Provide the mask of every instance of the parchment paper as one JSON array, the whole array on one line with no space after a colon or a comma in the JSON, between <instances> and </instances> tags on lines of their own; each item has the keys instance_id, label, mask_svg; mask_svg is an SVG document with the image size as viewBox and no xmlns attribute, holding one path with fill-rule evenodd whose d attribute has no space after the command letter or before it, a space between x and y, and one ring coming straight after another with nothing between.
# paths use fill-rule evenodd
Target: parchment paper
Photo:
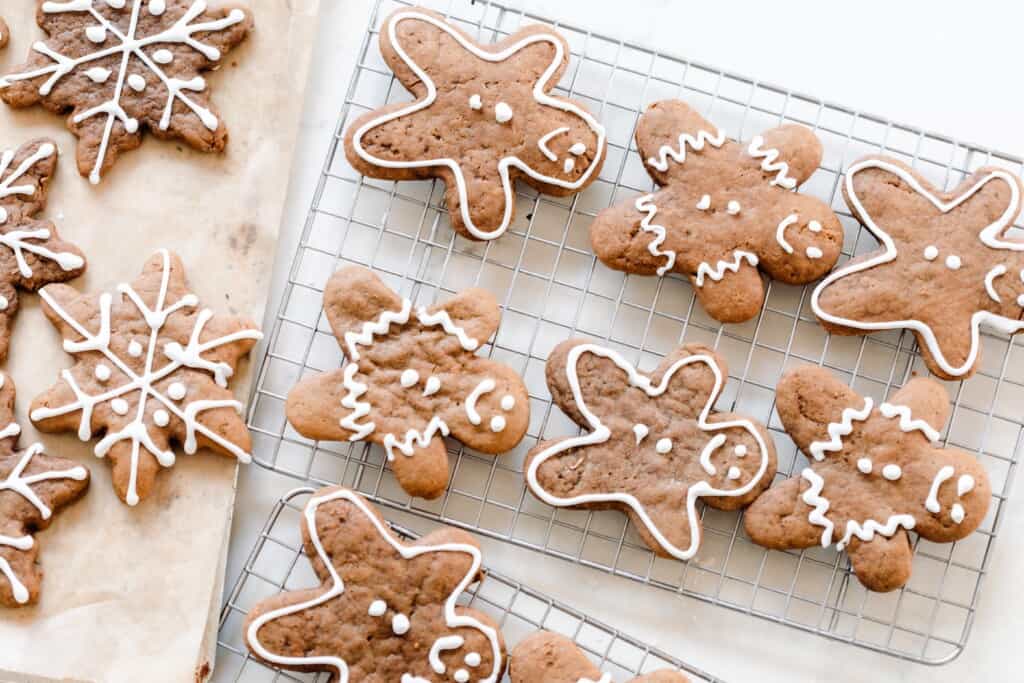
<instances>
[{"instance_id":1,"label":"parchment paper","mask_svg":"<svg viewBox=\"0 0 1024 683\"><path fill-rule=\"evenodd\" d=\"M18 418L23 428L22 445L40 438L50 454L74 458L92 470L92 488L83 500L57 516L50 529L37 535L45 574L40 605L18 610L0 610L0 676L3 680L126 681L151 683L192 681L211 666L234 490L236 461L209 453L181 454L175 467L160 473L154 494L133 510L117 500L110 483L109 464L94 457L91 443L82 443L72 434L38 436L25 414L31 398L57 380L59 369L72 365L57 334L40 312L37 295L25 295L17 321L9 359L3 369L16 382ZM55 221L63 237L78 244L88 256L88 273L71 284L84 291L108 290L136 276L146 257L160 247L172 248L184 258L193 291L213 310L244 314L262 322L320 0L242 0L255 12L256 30L243 45L226 56L222 70L208 75L215 101L230 130L230 141L225 155L206 155L147 136L141 148L122 157L97 189L78 175L74 162L74 141L61 118L38 109L14 111L0 104L0 148L11 148L40 135L56 139L63 156L51 188L47 217ZM0 53L0 72L7 73L25 59L31 43L43 37L34 20L36 0L5 0L0 9L11 29L11 44ZM245 363L231 385L241 399L248 397L252 368Z\"/></svg>"}]
</instances>

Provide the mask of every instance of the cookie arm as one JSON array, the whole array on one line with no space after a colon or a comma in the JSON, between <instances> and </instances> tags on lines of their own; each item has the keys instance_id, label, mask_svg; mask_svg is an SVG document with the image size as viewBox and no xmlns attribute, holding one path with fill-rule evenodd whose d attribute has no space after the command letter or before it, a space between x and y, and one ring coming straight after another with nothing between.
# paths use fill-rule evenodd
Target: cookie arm
<instances>
[{"instance_id":1,"label":"cookie arm","mask_svg":"<svg viewBox=\"0 0 1024 683\"><path fill-rule=\"evenodd\" d=\"M786 189L794 189L805 182L821 164L823 151L822 144L816 135L807 126L788 124L770 129L751 139L745 149L745 161L749 164L760 168L768 181Z\"/></svg>"},{"instance_id":2,"label":"cookie arm","mask_svg":"<svg viewBox=\"0 0 1024 683\"><path fill-rule=\"evenodd\" d=\"M810 519L811 508L801 500L801 489L805 488L803 479L799 477L792 477L772 487L755 500L744 514L744 525L746 532L753 542L767 548L779 550L808 548L821 544L824 527L811 524Z\"/></svg>"},{"instance_id":3,"label":"cookie arm","mask_svg":"<svg viewBox=\"0 0 1024 683\"><path fill-rule=\"evenodd\" d=\"M641 117L635 135L638 149L647 171L658 184L663 186L669 184L674 176L681 174L684 165L699 165L702 157L716 155L719 148L724 149L734 144L728 141L724 132L682 101L676 100L664 100L651 105Z\"/></svg>"},{"instance_id":4,"label":"cookie arm","mask_svg":"<svg viewBox=\"0 0 1024 683\"><path fill-rule=\"evenodd\" d=\"M829 424L848 424L855 420L867 419L867 401L826 369L816 366L802 366L787 372L776 387L776 408L786 431L800 449L811 458L813 454L812 444L830 442Z\"/></svg>"}]
</instances>

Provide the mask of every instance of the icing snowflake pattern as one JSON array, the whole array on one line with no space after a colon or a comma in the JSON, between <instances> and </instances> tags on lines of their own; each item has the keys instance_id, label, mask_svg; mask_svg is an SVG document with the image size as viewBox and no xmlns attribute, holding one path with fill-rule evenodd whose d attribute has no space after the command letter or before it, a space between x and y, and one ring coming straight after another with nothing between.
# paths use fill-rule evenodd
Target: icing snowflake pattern
<instances>
[{"instance_id":1,"label":"icing snowflake pattern","mask_svg":"<svg viewBox=\"0 0 1024 683\"><path fill-rule=\"evenodd\" d=\"M362 497L346 488L328 488L317 492L304 509L304 532L307 554L316 559L314 566L324 589L312 598L309 589L283 594L254 607L244 627L246 645L259 659L289 669L333 672L338 683L376 678L395 681L384 674L396 667L395 660L404 661L401 682L497 683L504 670L503 644L497 628L484 614L456 605L462 593L481 576L482 552L469 534L454 530L440 530L410 544L398 539ZM315 629L304 630L311 638L289 633L296 619L304 615L326 625L344 625L346 634L353 633L358 637L319 638ZM372 584L364 585L367 567L384 566L389 570L372 576Z\"/></svg>"},{"instance_id":2,"label":"icing snowflake pattern","mask_svg":"<svg viewBox=\"0 0 1024 683\"><path fill-rule=\"evenodd\" d=\"M883 592L901 587L909 578L912 551L906 532L912 530L930 541L947 543L967 537L983 520L989 503L990 487L984 468L971 455L940 445L940 429L949 415L949 400L942 385L928 378L914 378L884 403L860 396L823 368L808 366L789 371L777 387L777 407L782 423L799 448L811 457L810 463L793 477L767 490L749 509L744 518L748 534L757 543L775 549L795 549L819 545L848 551L855 573L868 588Z\"/></svg>"},{"instance_id":3,"label":"icing snowflake pattern","mask_svg":"<svg viewBox=\"0 0 1024 683\"><path fill-rule=\"evenodd\" d=\"M252 323L239 319L215 317L210 309L199 309L198 297L188 292L179 258L162 249L147 265L137 282L118 286L118 297L104 292L97 298L82 296L69 287L47 287L41 291L46 314L64 336L64 350L76 357L77 366L61 371L62 382L35 400L29 416L39 428L50 432L74 428L83 442L92 439L95 431L105 432L94 448L96 456L114 458L115 472L127 469L128 476L120 486L116 475L114 484L125 503L136 506L151 486L156 470L150 458L164 468L174 465L176 456L169 446L170 439L180 441L186 454L194 454L200 445L249 463L249 436L240 417L242 406L226 387L238 362L262 336Z\"/></svg>"},{"instance_id":4,"label":"icing snowflake pattern","mask_svg":"<svg viewBox=\"0 0 1024 683\"><path fill-rule=\"evenodd\" d=\"M216 66L224 53L245 38L252 22L243 9L208 10L206 0L47 0L40 5L40 24L55 43L71 25L81 36L64 52L44 41L35 42L29 63L20 71L0 78L0 98L17 107L42 101L74 108L68 123L79 138L79 170L94 184L99 183L103 172L111 166L120 151L137 147L143 125L203 148L222 149L226 138L219 119L206 100L207 81L198 73ZM92 84L87 105L80 104L73 87L61 87L72 79ZM152 106L154 89L159 89L164 103L161 110ZM191 117L200 122L205 135L186 119Z\"/></svg>"}]
</instances>

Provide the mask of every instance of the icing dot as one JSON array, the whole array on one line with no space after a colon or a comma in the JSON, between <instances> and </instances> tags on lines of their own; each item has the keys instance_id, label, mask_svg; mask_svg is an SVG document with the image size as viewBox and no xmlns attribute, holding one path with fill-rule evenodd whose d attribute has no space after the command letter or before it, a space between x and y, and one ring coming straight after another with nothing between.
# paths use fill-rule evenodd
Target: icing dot
<instances>
[{"instance_id":1,"label":"icing dot","mask_svg":"<svg viewBox=\"0 0 1024 683\"><path fill-rule=\"evenodd\" d=\"M957 484L957 495L962 496L971 491L975 485L975 481L973 477L965 474L959 477Z\"/></svg>"},{"instance_id":2,"label":"icing dot","mask_svg":"<svg viewBox=\"0 0 1024 683\"><path fill-rule=\"evenodd\" d=\"M410 623L408 617L403 614L396 614L392 620L392 630L397 635L404 635L410 630Z\"/></svg>"},{"instance_id":3,"label":"icing dot","mask_svg":"<svg viewBox=\"0 0 1024 683\"><path fill-rule=\"evenodd\" d=\"M500 404L502 409L507 412L512 410L514 408L516 401L514 396L510 395L505 395L501 400Z\"/></svg>"},{"instance_id":4,"label":"icing dot","mask_svg":"<svg viewBox=\"0 0 1024 683\"><path fill-rule=\"evenodd\" d=\"M748 452L747 446L743 444L738 444L734 449L734 453L737 457L741 457L741 458L746 456Z\"/></svg>"},{"instance_id":5,"label":"icing dot","mask_svg":"<svg viewBox=\"0 0 1024 683\"><path fill-rule=\"evenodd\" d=\"M806 254L809 258L814 259L818 259L822 257L823 253L821 249L815 246L809 246L806 250Z\"/></svg>"},{"instance_id":6,"label":"icing dot","mask_svg":"<svg viewBox=\"0 0 1024 683\"><path fill-rule=\"evenodd\" d=\"M147 84L145 78L137 74L131 74L127 79L127 85L137 92L141 92L145 89Z\"/></svg>"},{"instance_id":7,"label":"icing dot","mask_svg":"<svg viewBox=\"0 0 1024 683\"><path fill-rule=\"evenodd\" d=\"M153 55L153 60L159 64L169 64L173 59L173 54L170 50L166 49L158 49Z\"/></svg>"},{"instance_id":8,"label":"icing dot","mask_svg":"<svg viewBox=\"0 0 1024 683\"><path fill-rule=\"evenodd\" d=\"M962 261L959 256L954 255L950 255L945 259L945 263L946 267L952 270L958 270L962 265Z\"/></svg>"},{"instance_id":9,"label":"icing dot","mask_svg":"<svg viewBox=\"0 0 1024 683\"><path fill-rule=\"evenodd\" d=\"M88 69L85 73L86 76L95 83L105 83L111 75L111 71L102 67L95 67Z\"/></svg>"},{"instance_id":10,"label":"icing dot","mask_svg":"<svg viewBox=\"0 0 1024 683\"><path fill-rule=\"evenodd\" d=\"M400 381L401 387L408 388L418 383L419 379L419 375L417 371L413 369L407 369L401 374Z\"/></svg>"},{"instance_id":11,"label":"icing dot","mask_svg":"<svg viewBox=\"0 0 1024 683\"><path fill-rule=\"evenodd\" d=\"M110 404L112 409L115 413L119 415L124 415L128 413L129 407L126 401L120 398L117 398L112 400Z\"/></svg>"},{"instance_id":12,"label":"icing dot","mask_svg":"<svg viewBox=\"0 0 1024 683\"><path fill-rule=\"evenodd\" d=\"M506 421L504 417L499 415L492 417L490 423L490 427L491 431L496 433L500 432L504 430L506 426Z\"/></svg>"},{"instance_id":13,"label":"icing dot","mask_svg":"<svg viewBox=\"0 0 1024 683\"><path fill-rule=\"evenodd\" d=\"M175 400L180 400L184 398L187 390L184 384L180 382L173 382L168 388L167 392L169 397Z\"/></svg>"},{"instance_id":14,"label":"icing dot","mask_svg":"<svg viewBox=\"0 0 1024 683\"><path fill-rule=\"evenodd\" d=\"M636 443L638 444L648 435L649 431L648 427L643 424L635 424L633 427L633 431L635 435L636 439Z\"/></svg>"},{"instance_id":15,"label":"icing dot","mask_svg":"<svg viewBox=\"0 0 1024 683\"><path fill-rule=\"evenodd\" d=\"M1017 297L1017 302L1018 306L1023 307L1024 307L1024 294L1021 295Z\"/></svg>"},{"instance_id":16,"label":"icing dot","mask_svg":"<svg viewBox=\"0 0 1024 683\"><path fill-rule=\"evenodd\" d=\"M469 99L469 107L473 110L481 110L483 106L482 100L480 94L473 94Z\"/></svg>"},{"instance_id":17,"label":"icing dot","mask_svg":"<svg viewBox=\"0 0 1024 683\"><path fill-rule=\"evenodd\" d=\"M384 615L387 609L386 603L382 600L375 600L370 605L368 609L368 616L379 617Z\"/></svg>"},{"instance_id":18,"label":"icing dot","mask_svg":"<svg viewBox=\"0 0 1024 683\"><path fill-rule=\"evenodd\" d=\"M580 142L576 142L569 149L569 153L575 156L580 156L585 154L587 148L585 144Z\"/></svg>"},{"instance_id":19,"label":"icing dot","mask_svg":"<svg viewBox=\"0 0 1024 683\"><path fill-rule=\"evenodd\" d=\"M508 123L513 117L513 112L510 106L504 102L499 102L495 108L495 118L498 123Z\"/></svg>"},{"instance_id":20,"label":"icing dot","mask_svg":"<svg viewBox=\"0 0 1024 683\"><path fill-rule=\"evenodd\" d=\"M656 451L660 454L666 454L672 450L672 441L668 438L661 438L656 444Z\"/></svg>"},{"instance_id":21,"label":"icing dot","mask_svg":"<svg viewBox=\"0 0 1024 683\"><path fill-rule=\"evenodd\" d=\"M902 473L900 466L893 464L886 464L882 470L882 476L888 480L893 481L897 480L901 477Z\"/></svg>"},{"instance_id":22,"label":"icing dot","mask_svg":"<svg viewBox=\"0 0 1024 683\"><path fill-rule=\"evenodd\" d=\"M423 396L429 396L435 394L440 389L441 385L440 379L435 376L431 376L426 380Z\"/></svg>"},{"instance_id":23,"label":"icing dot","mask_svg":"<svg viewBox=\"0 0 1024 683\"><path fill-rule=\"evenodd\" d=\"M701 198L696 205L697 210L706 210L710 208L711 200L710 195L704 194Z\"/></svg>"},{"instance_id":24,"label":"icing dot","mask_svg":"<svg viewBox=\"0 0 1024 683\"><path fill-rule=\"evenodd\" d=\"M736 215L740 213L741 207L738 201L734 200L730 200L727 205L727 212L731 215Z\"/></svg>"},{"instance_id":25,"label":"icing dot","mask_svg":"<svg viewBox=\"0 0 1024 683\"><path fill-rule=\"evenodd\" d=\"M169 423L170 417L166 410L159 409L154 412L153 417L154 422L157 426L162 427L166 427Z\"/></svg>"},{"instance_id":26,"label":"icing dot","mask_svg":"<svg viewBox=\"0 0 1024 683\"><path fill-rule=\"evenodd\" d=\"M965 516L965 511L962 505L958 503L956 503L952 506L950 514L951 518L956 524L960 524L964 520Z\"/></svg>"},{"instance_id":27,"label":"icing dot","mask_svg":"<svg viewBox=\"0 0 1024 683\"><path fill-rule=\"evenodd\" d=\"M924 258L929 261L934 261L937 257L939 252L937 248L933 245L928 245L925 249L923 253Z\"/></svg>"},{"instance_id":28,"label":"icing dot","mask_svg":"<svg viewBox=\"0 0 1024 683\"><path fill-rule=\"evenodd\" d=\"M89 40L94 43L103 43L106 39L106 29L100 25L86 27L86 35Z\"/></svg>"},{"instance_id":29,"label":"icing dot","mask_svg":"<svg viewBox=\"0 0 1024 683\"><path fill-rule=\"evenodd\" d=\"M470 678L469 672L464 669L460 669L455 672L454 676L454 680L458 683L467 683Z\"/></svg>"},{"instance_id":30,"label":"icing dot","mask_svg":"<svg viewBox=\"0 0 1024 683\"><path fill-rule=\"evenodd\" d=\"M139 342L133 339L129 344L128 348L128 352L130 356L137 357L141 356L143 352L143 348Z\"/></svg>"},{"instance_id":31,"label":"icing dot","mask_svg":"<svg viewBox=\"0 0 1024 683\"><path fill-rule=\"evenodd\" d=\"M149 6L148 8L151 15L156 16L161 16L165 12L166 8L165 0L150 0Z\"/></svg>"},{"instance_id":32,"label":"icing dot","mask_svg":"<svg viewBox=\"0 0 1024 683\"><path fill-rule=\"evenodd\" d=\"M808 224L808 228L811 232L818 233L822 231L822 227L821 223L815 220L811 220Z\"/></svg>"},{"instance_id":33,"label":"icing dot","mask_svg":"<svg viewBox=\"0 0 1024 683\"><path fill-rule=\"evenodd\" d=\"M109 380L111 376L111 371L110 367L105 364L101 364L97 365L94 371L94 374L97 380L101 382L105 382Z\"/></svg>"},{"instance_id":34,"label":"icing dot","mask_svg":"<svg viewBox=\"0 0 1024 683\"><path fill-rule=\"evenodd\" d=\"M1 295L0 296L0 310L5 310L9 307L9 302L5 296Z\"/></svg>"},{"instance_id":35,"label":"icing dot","mask_svg":"<svg viewBox=\"0 0 1024 683\"><path fill-rule=\"evenodd\" d=\"M873 467L872 461L868 458L864 458L860 458L857 462L857 467L860 472L864 474L871 474Z\"/></svg>"},{"instance_id":36,"label":"icing dot","mask_svg":"<svg viewBox=\"0 0 1024 683\"><path fill-rule=\"evenodd\" d=\"M471 652L465 656L465 661L466 665L472 667L476 667L480 665L482 660L480 654L476 652Z\"/></svg>"},{"instance_id":37,"label":"icing dot","mask_svg":"<svg viewBox=\"0 0 1024 683\"><path fill-rule=\"evenodd\" d=\"M739 479L742 473L740 469L735 466L731 466L728 470L727 475L727 479L734 480Z\"/></svg>"},{"instance_id":38,"label":"icing dot","mask_svg":"<svg viewBox=\"0 0 1024 683\"><path fill-rule=\"evenodd\" d=\"M567 158L563 165L563 170L566 174L570 173L574 170L575 166L575 160L571 158Z\"/></svg>"}]
</instances>

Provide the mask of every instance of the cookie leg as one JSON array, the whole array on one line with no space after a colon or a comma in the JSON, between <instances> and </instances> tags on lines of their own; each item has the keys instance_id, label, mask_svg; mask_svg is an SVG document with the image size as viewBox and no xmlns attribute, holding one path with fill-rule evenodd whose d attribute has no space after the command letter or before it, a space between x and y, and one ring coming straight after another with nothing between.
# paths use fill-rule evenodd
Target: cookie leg
<instances>
[{"instance_id":1,"label":"cookie leg","mask_svg":"<svg viewBox=\"0 0 1024 683\"><path fill-rule=\"evenodd\" d=\"M433 438L425 448L414 447L413 455L407 456L400 452L395 452L395 457L390 464L395 475L403 489L412 496L430 499L435 499L443 493L447 485L449 472L447 449L443 438Z\"/></svg>"},{"instance_id":2,"label":"cookie leg","mask_svg":"<svg viewBox=\"0 0 1024 683\"><path fill-rule=\"evenodd\" d=\"M719 269L711 271L717 274L721 274L721 278L717 280L710 276L706 276L701 280L692 277L697 298L708 314L717 321L728 323L737 323L751 319L759 313L765 297L764 287L758 269L745 263L741 264L736 272L721 267L723 262L719 261Z\"/></svg>"},{"instance_id":3,"label":"cookie leg","mask_svg":"<svg viewBox=\"0 0 1024 683\"><path fill-rule=\"evenodd\" d=\"M906 584L910 577L912 566L912 550L907 534L902 530L890 538L878 535L871 541L866 543L854 539L848 549L852 566L859 580L869 589L879 592L886 592L894 590Z\"/></svg>"}]
</instances>

